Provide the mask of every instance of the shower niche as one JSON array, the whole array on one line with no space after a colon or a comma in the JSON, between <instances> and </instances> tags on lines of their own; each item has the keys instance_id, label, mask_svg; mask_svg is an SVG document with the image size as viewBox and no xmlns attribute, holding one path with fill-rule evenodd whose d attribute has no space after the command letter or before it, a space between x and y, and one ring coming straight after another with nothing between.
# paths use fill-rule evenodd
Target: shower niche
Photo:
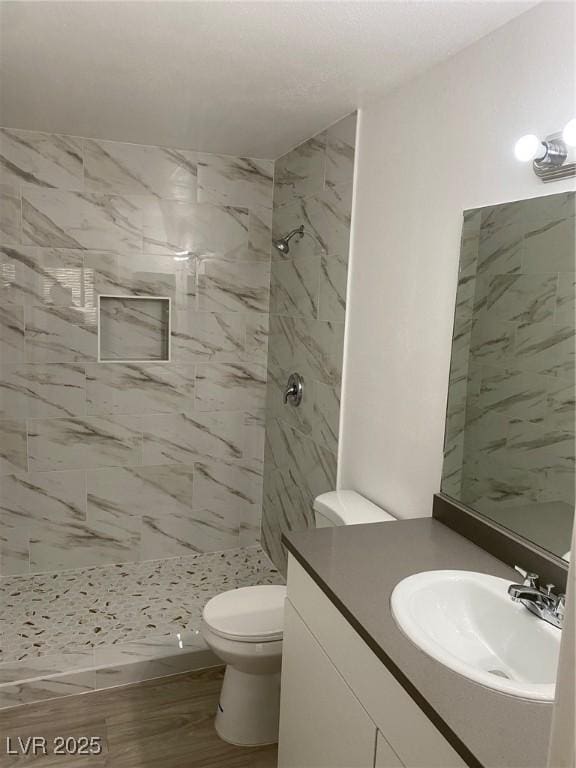
<instances>
[{"instance_id":1,"label":"shower niche","mask_svg":"<svg viewBox=\"0 0 576 768\"><path fill-rule=\"evenodd\" d=\"M100 295L98 301L98 361L107 363L122 362L170 362L171 314L171 300L167 297Z\"/></svg>"}]
</instances>

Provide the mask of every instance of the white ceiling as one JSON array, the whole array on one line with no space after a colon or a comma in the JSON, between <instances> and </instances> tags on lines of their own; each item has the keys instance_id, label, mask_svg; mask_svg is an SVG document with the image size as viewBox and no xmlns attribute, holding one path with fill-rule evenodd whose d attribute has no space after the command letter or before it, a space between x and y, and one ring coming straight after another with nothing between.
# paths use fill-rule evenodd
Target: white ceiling
<instances>
[{"instance_id":1,"label":"white ceiling","mask_svg":"<svg viewBox=\"0 0 576 768\"><path fill-rule=\"evenodd\" d=\"M0 124L5 126L273 159L344 115L464 47L537 3L526 0L511 1L339 2L0 2Z\"/></svg>"}]
</instances>

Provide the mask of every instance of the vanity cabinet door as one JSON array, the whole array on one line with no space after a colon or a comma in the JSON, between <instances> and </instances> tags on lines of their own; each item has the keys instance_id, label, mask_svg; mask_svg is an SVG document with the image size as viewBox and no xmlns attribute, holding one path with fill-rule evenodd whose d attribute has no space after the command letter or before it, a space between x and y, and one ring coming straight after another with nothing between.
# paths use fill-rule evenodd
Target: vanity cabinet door
<instances>
[{"instance_id":1,"label":"vanity cabinet door","mask_svg":"<svg viewBox=\"0 0 576 768\"><path fill-rule=\"evenodd\" d=\"M374 768L376 726L290 603L286 600L283 649L279 749L278 768Z\"/></svg>"},{"instance_id":2,"label":"vanity cabinet door","mask_svg":"<svg viewBox=\"0 0 576 768\"><path fill-rule=\"evenodd\" d=\"M376 751L374 768L405 768L405 766L384 737L382 733L378 730L377 735Z\"/></svg>"}]
</instances>

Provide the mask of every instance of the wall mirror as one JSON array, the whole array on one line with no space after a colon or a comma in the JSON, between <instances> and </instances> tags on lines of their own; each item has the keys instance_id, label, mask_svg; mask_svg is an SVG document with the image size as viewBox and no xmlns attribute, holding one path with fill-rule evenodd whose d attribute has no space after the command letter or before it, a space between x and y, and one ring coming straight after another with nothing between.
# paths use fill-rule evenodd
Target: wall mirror
<instances>
[{"instance_id":1,"label":"wall mirror","mask_svg":"<svg viewBox=\"0 0 576 768\"><path fill-rule=\"evenodd\" d=\"M568 559L575 506L575 197L574 191L465 211L463 224L449 386L442 484L442 492L557 556Z\"/></svg>"}]
</instances>

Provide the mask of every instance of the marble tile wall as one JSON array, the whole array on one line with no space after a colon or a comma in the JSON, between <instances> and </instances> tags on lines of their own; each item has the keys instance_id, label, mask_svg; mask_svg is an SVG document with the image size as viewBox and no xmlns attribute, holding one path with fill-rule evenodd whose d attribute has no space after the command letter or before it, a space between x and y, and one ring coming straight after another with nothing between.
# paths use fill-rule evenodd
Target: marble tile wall
<instances>
[{"instance_id":1,"label":"marble tile wall","mask_svg":"<svg viewBox=\"0 0 576 768\"><path fill-rule=\"evenodd\" d=\"M259 539L262 496L274 165L272 161L202 154L188 151L15 130L0 130L0 575L14 575L184 555L247 545ZM172 304L171 362L98 363L97 299L99 295L170 297ZM144 313L130 312L123 321L122 342L133 348L149 344L150 327ZM325 202L322 222L326 225L330 202Z\"/></svg>"},{"instance_id":2,"label":"marble tile wall","mask_svg":"<svg viewBox=\"0 0 576 768\"><path fill-rule=\"evenodd\" d=\"M574 508L575 458L575 343L576 193L570 192L467 211L464 219L453 343L442 490L496 519L511 519L512 510L518 508L550 510L550 505L563 505L572 515Z\"/></svg>"},{"instance_id":3,"label":"marble tile wall","mask_svg":"<svg viewBox=\"0 0 576 768\"><path fill-rule=\"evenodd\" d=\"M315 496L336 487L336 477L341 380L356 127L356 115L352 114L278 159L275 164L273 233L276 238L303 224L307 233L302 240L291 239L289 255L283 255L273 249L270 292L270 326L266 410L266 445L264 470L263 543L277 566L284 571L287 559L281 543L281 532L313 525L312 503ZM304 396L299 409L283 404L282 397L289 374L298 371L304 377Z\"/></svg>"}]
</instances>

